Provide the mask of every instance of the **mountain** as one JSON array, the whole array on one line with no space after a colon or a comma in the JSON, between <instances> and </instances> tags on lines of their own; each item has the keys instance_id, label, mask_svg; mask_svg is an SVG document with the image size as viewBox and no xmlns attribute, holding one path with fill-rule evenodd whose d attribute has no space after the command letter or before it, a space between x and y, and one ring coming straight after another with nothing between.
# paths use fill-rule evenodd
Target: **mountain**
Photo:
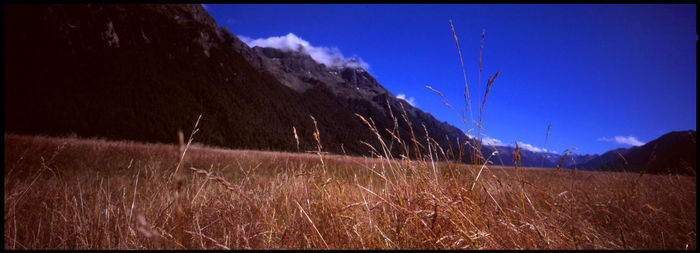
<instances>
[{"instance_id":1,"label":"mountain","mask_svg":"<svg viewBox=\"0 0 700 253\"><path fill-rule=\"evenodd\" d=\"M562 162L562 168L582 170L643 172L647 173L671 173L695 175L696 171L696 130L687 130L689 131L670 132L640 147L622 148L611 150L602 154L585 155L569 153L564 157L560 154L529 151L521 148L520 153L521 165L525 167L534 167L555 168ZM495 165L513 166L513 159L516 148L512 146L494 146L499 152L489 160ZM492 147L484 147L484 154L490 154L494 151Z\"/></svg>"},{"instance_id":2,"label":"mountain","mask_svg":"<svg viewBox=\"0 0 700 253\"><path fill-rule=\"evenodd\" d=\"M696 130L688 130L686 131L674 131L666 134L642 146L634 147L627 149L620 149L607 152L599 157L581 166L587 169L614 171L643 172L646 173L675 173L680 174L695 175L697 170L696 143Z\"/></svg>"},{"instance_id":3,"label":"mountain","mask_svg":"<svg viewBox=\"0 0 700 253\"><path fill-rule=\"evenodd\" d=\"M598 157L600 155L596 154L591 155L589 154L569 154L565 159L565 160L562 166L564 168L568 168L573 169L571 168L584 169L579 167L582 164L584 164Z\"/></svg>"},{"instance_id":4,"label":"mountain","mask_svg":"<svg viewBox=\"0 0 700 253\"><path fill-rule=\"evenodd\" d=\"M594 158L598 155L590 155L568 154L562 164L562 159L563 155L549 152L536 152L521 148L520 151L520 166L529 167L556 168L561 163L561 168L572 168L576 165L585 163ZM499 151L491 160L494 164L506 166L513 166L513 160L516 149L514 146L494 146ZM491 154L494 149L490 146L486 146L484 149L484 154Z\"/></svg>"},{"instance_id":5,"label":"mountain","mask_svg":"<svg viewBox=\"0 0 700 253\"><path fill-rule=\"evenodd\" d=\"M330 91L336 97L347 101L346 108L365 117L369 115L373 122L377 123L377 129L389 140L393 140L390 135L385 135L388 131L394 129L393 121L396 117L398 137L405 141L411 139L411 126L417 139L425 139L425 131L443 147L455 146L450 156L457 156L457 140L463 140L467 137L462 131L446 122L440 122L430 114L426 113L403 100L397 98L377 82L378 81L362 68L344 66L327 66L313 60L303 47L291 50L257 47L251 48L223 27L226 40L257 69L274 77L284 85L302 94L316 87L321 87ZM408 121L413 125L408 126L402 116L405 110ZM399 148L392 148L397 157L403 150ZM421 129L424 124L425 129ZM451 139L451 143L446 142Z\"/></svg>"},{"instance_id":6,"label":"mountain","mask_svg":"<svg viewBox=\"0 0 700 253\"><path fill-rule=\"evenodd\" d=\"M467 138L460 130L397 98L386 90L365 69L349 67L327 67L314 61L302 51L285 51L269 48L250 48L224 27L219 27L211 16L199 5L5 5L5 84L4 107L6 132L58 135L73 133L79 136L162 142L174 142L178 128L189 132L198 115L203 114L195 140L209 145L233 148L297 151L293 128L297 131L300 141L299 151L315 150L316 146L312 116L316 119L324 152L370 155L372 151L362 141L380 148L376 137L355 114L359 114L374 124L394 156L404 153L404 149L396 144L388 130L396 129L395 134L406 143L414 136L423 147L416 150L421 154L427 154L426 133L443 147L446 157L457 157L459 152L456 143ZM409 144L411 157L417 151ZM405 108L408 125L401 115Z\"/></svg>"},{"instance_id":7,"label":"mountain","mask_svg":"<svg viewBox=\"0 0 700 253\"><path fill-rule=\"evenodd\" d=\"M520 165L526 167L543 167L552 168L556 166L561 156L556 154L536 152L520 148ZM495 146L495 149L499 152L489 160L496 165L513 166L513 160L516 148L512 146ZM494 149L492 146L485 146L483 153L487 156L493 153Z\"/></svg>"}]
</instances>

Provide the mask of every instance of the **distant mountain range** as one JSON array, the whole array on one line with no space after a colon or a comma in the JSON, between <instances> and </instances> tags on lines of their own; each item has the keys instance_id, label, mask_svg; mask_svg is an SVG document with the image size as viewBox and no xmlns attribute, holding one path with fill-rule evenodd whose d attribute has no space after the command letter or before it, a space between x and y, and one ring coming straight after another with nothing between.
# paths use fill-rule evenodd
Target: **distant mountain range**
<instances>
[{"instance_id":1,"label":"distant mountain range","mask_svg":"<svg viewBox=\"0 0 700 253\"><path fill-rule=\"evenodd\" d=\"M374 134L356 114L360 115L375 126L393 157L408 152L411 157L428 154L426 134L444 149L439 154L453 160L459 157L458 141L471 140L459 129L441 121L391 94L366 71L358 67L331 67L315 62L302 47L296 50L250 47L224 27L220 27L200 5L5 5L5 131L22 133L67 134L147 141L172 142L178 129L190 130L197 116L203 114L196 140L206 144L225 147L289 151L297 151L293 128L299 136L299 151L314 150L316 145L313 135L314 127L310 115L317 120L323 150L334 153L356 155L384 154L382 150L373 150L365 144L382 147ZM641 147L611 151L601 155L567 155L563 168L594 169L686 173L695 172L695 131L671 132ZM532 167L556 167L561 161L561 154L539 153L521 149L521 165ZM491 162L512 167L514 147L502 146ZM492 154L492 147L484 147L483 154ZM396 139L410 144L406 147L398 146ZM420 145L417 149L411 144L414 137ZM462 162L470 162L470 156L462 155ZM656 159L645 164L652 152ZM473 152L467 148L462 154Z\"/></svg>"},{"instance_id":2,"label":"distant mountain range","mask_svg":"<svg viewBox=\"0 0 700 253\"><path fill-rule=\"evenodd\" d=\"M609 151L577 167L587 170L624 171L633 172L656 173L673 173L695 175L697 167L696 148L696 130L688 130L686 131L676 131L668 133L656 139L641 146L636 146L628 149L622 148Z\"/></svg>"},{"instance_id":3,"label":"distant mountain range","mask_svg":"<svg viewBox=\"0 0 700 253\"><path fill-rule=\"evenodd\" d=\"M641 146L614 149L599 155L582 155L570 153L562 160L563 155L548 153L539 153L521 149L521 161L523 166L555 168L561 163L562 168L585 170L612 171L619 171L653 173L673 173L691 175L695 175L697 170L696 149L696 130L691 130L670 132ZM508 166L513 166L513 159L514 147L496 146L501 156L491 159L495 164L502 164Z\"/></svg>"}]
</instances>

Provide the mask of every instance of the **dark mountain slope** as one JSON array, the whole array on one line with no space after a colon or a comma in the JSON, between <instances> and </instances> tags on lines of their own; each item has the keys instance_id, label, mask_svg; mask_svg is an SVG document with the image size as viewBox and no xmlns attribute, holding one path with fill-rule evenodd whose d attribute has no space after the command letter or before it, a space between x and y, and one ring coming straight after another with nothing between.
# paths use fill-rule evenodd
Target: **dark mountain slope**
<instances>
[{"instance_id":1,"label":"dark mountain slope","mask_svg":"<svg viewBox=\"0 0 700 253\"><path fill-rule=\"evenodd\" d=\"M397 98L377 82L368 72L361 68L342 66L327 66L313 60L302 46L294 51L271 48L249 47L226 29L221 27L222 36L257 69L273 76L283 84L304 95L308 94L310 90L316 89L321 87L330 91L336 96L346 109L359 114L374 122L381 133L392 149L392 153L396 156L406 152L399 146L395 146L391 144L394 140L387 131L394 129L394 118L397 119L397 136L406 141L411 139L410 128L402 116L405 109L407 119L413 125L416 138L424 141L426 132L442 146L446 148L453 146L452 152L447 152L449 157L455 156L458 152L457 140L464 140L465 136L461 131L445 122L438 121L432 115L412 106L406 102ZM451 143L446 143L449 138Z\"/></svg>"},{"instance_id":2,"label":"dark mountain slope","mask_svg":"<svg viewBox=\"0 0 700 253\"><path fill-rule=\"evenodd\" d=\"M5 5L5 28L5 129L9 132L59 134L74 132L81 136L99 136L114 139L129 139L146 141L173 142L177 129L190 130L197 116L203 114L197 141L223 147L296 151L296 147L291 128L295 126L300 137L302 150L314 150L313 127L309 115L316 116L324 150L337 153L368 154L368 148L359 141L366 141L378 147L376 138L354 114L358 113L375 122L390 146L390 138L384 129L393 129L393 120L384 109L389 102L398 121L399 134L404 140L410 136L408 126L399 116L401 103L405 106L416 133L425 146L423 123L430 135L446 148L445 135L451 140L464 139L460 131L397 99L378 86L368 87L376 92L370 96L340 96L344 90L307 80L311 84L300 93L247 59L231 45L237 38L216 25L213 19L198 5ZM359 84L358 75L367 79L359 70L343 70L346 84ZM400 149L394 144L393 150L396 156Z\"/></svg>"}]
</instances>

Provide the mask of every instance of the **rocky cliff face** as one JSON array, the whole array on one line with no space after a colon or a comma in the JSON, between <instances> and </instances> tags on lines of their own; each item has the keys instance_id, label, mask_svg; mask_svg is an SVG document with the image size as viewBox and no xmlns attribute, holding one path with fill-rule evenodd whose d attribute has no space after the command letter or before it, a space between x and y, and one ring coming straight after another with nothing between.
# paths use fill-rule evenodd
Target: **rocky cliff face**
<instances>
[{"instance_id":1,"label":"rocky cliff face","mask_svg":"<svg viewBox=\"0 0 700 253\"><path fill-rule=\"evenodd\" d=\"M346 67L329 67L315 61L301 48L295 51L257 47L251 48L231 34L231 44L256 68L275 77L285 85L301 93L312 87L321 85L330 90L338 96L347 98L362 99L370 101L376 96L387 94L393 100L397 99L391 93L382 86L366 71L360 68ZM414 110L412 105L409 110ZM386 108L377 107L381 110Z\"/></svg>"}]
</instances>

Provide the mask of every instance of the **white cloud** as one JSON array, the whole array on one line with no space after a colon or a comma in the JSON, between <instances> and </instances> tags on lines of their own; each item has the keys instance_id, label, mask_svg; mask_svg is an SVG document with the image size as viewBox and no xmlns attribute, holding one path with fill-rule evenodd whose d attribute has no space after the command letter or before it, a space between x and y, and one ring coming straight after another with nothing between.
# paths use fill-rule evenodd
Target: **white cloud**
<instances>
[{"instance_id":1,"label":"white cloud","mask_svg":"<svg viewBox=\"0 0 700 253\"><path fill-rule=\"evenodd\" d=\"M245 36L240 36L238 37L250 47L260 46L261 47L269 47L287 51L301 51L306 53L317 62L324 64L328 67L344 67L369 69L369 65L360 58L358 57L345 58L338 48L319 47L313 46L307 41L306 41L292 33L283 36L253 39Z\"/></svg>"},{"instance_id":2,"label":"white cloud","mask_svg":"<svg viewBox=\"0 0 700 253\"><path fill-rule=\"evenodd\" d=\"M597 139L599 141L604 141L633 146L641 146L645 144L644 142L639 141L636 137L632 136L626 136L628 137L622 136L616 136L613 138L602 137Z\"/></svg>"},{"instance_id":3,"label":"white cloud","mask_svg":"<svg viewBox=\"0 0 700 253\"><path fill-rule=\"evenodd\" d=\"M482 142L485 146L486 145L492 146L490 145L497 146L515 146L513 145L509 145L505 144L500 140L486 136L482 136ZM473 139L477 138L475 136L470 134L466 134L469 138Z\"/></svg>"},{"instance_id":4,"label":"white cloud","mask_svg":"<svg viewBox=\"0 0 700 253\"><path fill-rule=\"evenodd\" d=\"M518 145L523 149L528 150L534 152L543 153L541 152L550 153L554 153L556 154L557 152L545 149L546 148L539 148L534 146L530 144L519 142Z\"/></svg>"},{"instance_id":5,"label":"white cloud","mask_svg":"<svg viewBox=\"0 0 700 253\"><path fill-rule=\"evenodd\" d=\"M500 140L493 138L484 136L483 138L482 136L482 142L487 145L500 146L504 146L504 143Z\"/></svg>"},{"instance_id":6,"label":"white cloud","mask_svg":"<svg viewBox=\"0 0 700 253\"><path fill-rule=\"evenodd\" d=\"M409 103L410 105L415 106L416 106L415 99L414 97L410 97L407 99L405 94L401 93L399 93L396 97L396 98L401 99Z\"/></svg>"}]
</instances>

